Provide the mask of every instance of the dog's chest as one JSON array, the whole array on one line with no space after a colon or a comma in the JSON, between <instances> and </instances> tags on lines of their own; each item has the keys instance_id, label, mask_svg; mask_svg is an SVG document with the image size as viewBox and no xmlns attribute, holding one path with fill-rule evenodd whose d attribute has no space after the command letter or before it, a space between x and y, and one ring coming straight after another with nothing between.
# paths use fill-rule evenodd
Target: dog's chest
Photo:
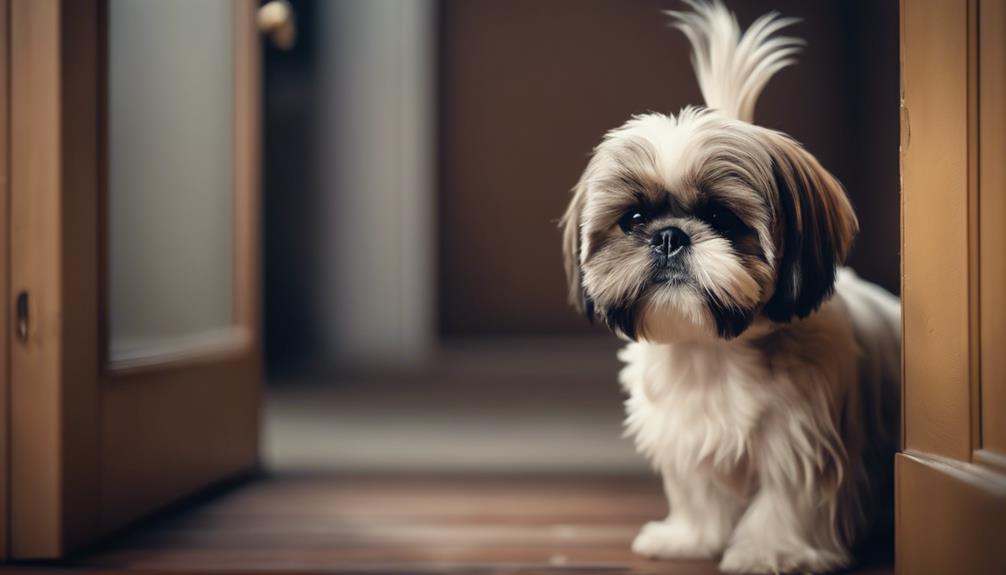
<instances>
[{"instance_id":1,"label":"dog's chest","mask_svg":"<svg viewBox=\"0 0 1006 575\"><path fill-rule=\"evenodd\" d=\"M768 406L769 394L765 393L766 384L770 384L770 374L756 351L743 348L645 344L635 343L628 346L619 356L627 363L619 378L628 394L626 428L634 439L638 450L650 458L654 466L665 472L675 470L685 473L700 467L731 475L743 470L751 451L758 420Z\"/></svg>"}]
</instances>

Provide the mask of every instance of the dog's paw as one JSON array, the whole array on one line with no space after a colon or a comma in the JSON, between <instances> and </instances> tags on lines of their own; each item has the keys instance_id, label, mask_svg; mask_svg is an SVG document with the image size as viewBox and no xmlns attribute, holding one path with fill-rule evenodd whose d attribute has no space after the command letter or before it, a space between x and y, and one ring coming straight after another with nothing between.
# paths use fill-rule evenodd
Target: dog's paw
<instances>
[{"instance_id":1,"label":"dog's paw","mask_svg":"<svg viewBox=\"0 0 1006 575\"><path fill-rule=\"evenodd\" d=\"M715 556L722 548L716 543L704 540L697 529L679 522L669 520L649 522L643 527L632 543L632 552L651 558L709 558Z\"/></svg>"},{"instance_id":2,"label":"dog's paw","mask_svg":"<svg viewBox=\"0 0 1006 575\"><path fill-rule=\"evenodd\" d=\"M738 542L727 549L719 565L720 571L728 573L763 574L798 573L827 573L849 565L849 557L839 553L806 547L788 547L784 549L763 543L745 542Z\"/></svg>"}]
</instances>

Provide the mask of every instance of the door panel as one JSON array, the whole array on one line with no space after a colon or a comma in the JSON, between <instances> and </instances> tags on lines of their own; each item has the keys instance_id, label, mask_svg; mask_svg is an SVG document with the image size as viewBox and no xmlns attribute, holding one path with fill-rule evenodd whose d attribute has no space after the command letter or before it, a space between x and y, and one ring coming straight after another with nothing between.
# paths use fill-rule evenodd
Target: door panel
<instances>
[{"instance_id":1,"label":"door panel","mask_svg":"<svg viewBox=\"0 0 1006 575\"><path fill-rule=\"evenodd\" d=\"M170 2L138 2L131 0L109 0L107 17L108 109L108 273L109 353L111 362L134 362L162 355L189 352L233 337L233 200L234 4L212 0L174 0Z\"/></svg>"},{"instance_id":2,"label":"door panel","mask_svg":"<svg viewBox=\"0 0 1006 575\"><path fill-rule=\"evenodd\" d=\"M258 438L258 391L248 385L260 381L257 365L250 365L244 356L236 356L230 359L219 358L205 363L154 369L110 377L102 391L102 483L101 488L102 528L106 530L119 527L176 498L253 466L257 460Z\"/></svg>"},{"instance_id":3,"label":"door panel","mask_svg":"<svg viewBox=\"0 0 1006 575\"><path fill-rule=\"evenodd\" d=\"M11 0L12 91L11 288L30 297L28 338L11 342L11 556L20 559L58 557L195 490L256 467L261 368L258 252L259 48L253 0L194 6L188 17L199 18L202 7L219 12L200 49L211 71L189 76L190 68L172 66L160 46L209 23L183 25L162 13L144 24L143 15L115 11L148 9L155 4L91 0ZM190 92L207 89L212 76L219 89L214 103ZM128 36L132 43L117 61L114 46Z\"/></svg>"}]
</instances>

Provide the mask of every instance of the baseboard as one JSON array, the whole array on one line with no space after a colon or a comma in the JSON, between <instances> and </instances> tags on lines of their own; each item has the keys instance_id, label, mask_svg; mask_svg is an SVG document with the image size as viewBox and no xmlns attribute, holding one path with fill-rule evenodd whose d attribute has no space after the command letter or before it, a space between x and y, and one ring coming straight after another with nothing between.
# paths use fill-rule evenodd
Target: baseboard
<instances>
[{"instance_id":1,"label":"baseboard","mask_svg":"<svg viewBox=\"0 0 1006 575\"><path fill-rule=\"evenodd\" d=\"M983 467L919 453L899 453L896 457L897 506L896 545L896 572L905 575L947 574L985 574L1006 573L1006 477Z\"/></svg>"}]
</instances>

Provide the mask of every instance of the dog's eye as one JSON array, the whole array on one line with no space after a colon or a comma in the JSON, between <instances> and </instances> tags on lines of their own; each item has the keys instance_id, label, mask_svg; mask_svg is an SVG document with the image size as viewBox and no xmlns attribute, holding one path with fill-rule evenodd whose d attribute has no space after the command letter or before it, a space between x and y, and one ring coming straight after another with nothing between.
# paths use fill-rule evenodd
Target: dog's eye
<instances>
[{"instance_id":1,"label":"dog's eye","mask_svg":"<svg viewBox=\"0 0 1006 575\"><path fill-rule=\"evenodd\" d=\"M731 231L738 227L740 221L734 213L725 207L715 205L712 209L708 217L710 225L719 232L723 233Z\"/></svg>"},{"instance_id":2,"label":"dog's eye","mask_svg":"<svg viewBox=\"0 0 1006 575\"><path fill-rule=\"evenodd\" d=\"M623 231L627 234L631 233L648 221L645 213L638 209L627 211L620 220L619 225Z\"/></svg>"}]
</instances>

